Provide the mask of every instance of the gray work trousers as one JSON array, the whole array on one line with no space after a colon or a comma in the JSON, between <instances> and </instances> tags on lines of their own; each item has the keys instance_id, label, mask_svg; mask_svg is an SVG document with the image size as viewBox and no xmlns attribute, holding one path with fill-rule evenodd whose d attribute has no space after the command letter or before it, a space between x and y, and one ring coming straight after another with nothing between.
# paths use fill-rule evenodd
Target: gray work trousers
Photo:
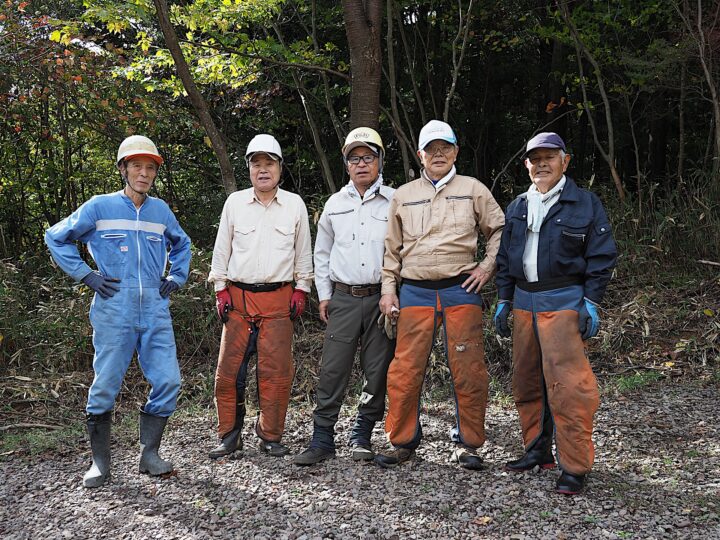
<instances>
[{"instance_id":1,"label":"gray work trousers","mask_svg":"<svg viewBox=\"0 0 720 540\"><path fill-rule=\"evenodd\" d=\"M329 303L328 310L329 321L326 329L317 394L317 404L313 414L314 430L311 446L334 449L334 430L351 373L355 355L360 342L360 365L364 375L364 386L360 397L357 417L350 436L350 444L369 446L374 423L382 420L385 409L386 381L388 366L394 355L395 341L389 339L377 325L377 320L380 314L379 307L380 294L357 298L336 289Z\"/></svg>"}]
</instances>

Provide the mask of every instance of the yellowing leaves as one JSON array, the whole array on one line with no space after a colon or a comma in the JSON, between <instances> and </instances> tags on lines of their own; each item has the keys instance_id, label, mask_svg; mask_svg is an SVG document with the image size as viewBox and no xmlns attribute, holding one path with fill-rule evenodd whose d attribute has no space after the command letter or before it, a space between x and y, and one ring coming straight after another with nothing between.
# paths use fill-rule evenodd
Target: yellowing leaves
<instances>
[{"instance_id":1,"label":"yellowing leaves","mask_svg":"<svg viewBox=\"0 0 720 540\"><path fill-rule=\"evenodd\" d=\"M106 24L108 31L114 34L120 34L127 26L127 21L110 21Z\"/></svg>"},{"instance_id":2,"label":"yellowing leaves","mask_svg":"<svg viewBox=\"0 0 720 540\"><path fill-rule=\"evenodd\" d=\"M713 317L715 314L713 310L708 308L707 308L703 310L703 312L704 314L709 317Z\"/></svg>"}]
</instances>

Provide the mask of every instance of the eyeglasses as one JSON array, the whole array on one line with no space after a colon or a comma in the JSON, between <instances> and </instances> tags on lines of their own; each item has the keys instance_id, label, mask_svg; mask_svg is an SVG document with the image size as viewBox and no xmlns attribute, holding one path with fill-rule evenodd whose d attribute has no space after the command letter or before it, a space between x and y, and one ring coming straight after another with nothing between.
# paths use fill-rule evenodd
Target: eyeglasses
<instances>
[{"instance_id":1,"label":"eyeglasses","mask_svg":"<svg viewBox=\"0 0 720 540\"><path fill-rule=\"evenodd\" d=\"M356 166L362 161L366 164L371 164L377 159L377 155L368 154L366 155L358 156L354 156L347 158L347 163Z\"/></svg>"},{"instance_id":2,"label":"eyeglasses","mask_svg":"<svg viewBox=\"0 0 720 540\"><path fill-rule=\"evenodd\" d=\"M440 153L446 156L452 154L455 148L455 146L451 144L437 144L433 145L429 145L424 148L423 151L426 155L431 156L431 157L439 153Z\"/></svg>"}]
</instances>

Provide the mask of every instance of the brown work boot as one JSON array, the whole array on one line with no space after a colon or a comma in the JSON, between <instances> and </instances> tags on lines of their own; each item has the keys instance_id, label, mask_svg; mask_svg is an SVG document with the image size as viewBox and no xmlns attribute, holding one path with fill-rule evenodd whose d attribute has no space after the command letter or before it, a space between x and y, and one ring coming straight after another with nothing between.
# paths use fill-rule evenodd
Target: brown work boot
<instances>
[{"instance_id":1,"label":"brown work boot","mask_svg":"<svg viewBox=\"0 0 720 540\"><path fill-rule=\"evenodd\" d=\"M480 470L484 467L482 458L477 455L477 450L460 444L458 444L451 456L450 461L458 463L463 468L471 470Z\"/></svg>"},{"instance_id":2,"label":"brown work boot","mask_svg":"<svg viewBox=\"0 0 720 540\"><path fill-rule=\"evenodd\" d=\"M375 456L374 461L376 464L383 468L391 468L407 461L414 455L414 450L403 448L397 448L391 451L382 453Z\"/></svg>"}]
</instances>

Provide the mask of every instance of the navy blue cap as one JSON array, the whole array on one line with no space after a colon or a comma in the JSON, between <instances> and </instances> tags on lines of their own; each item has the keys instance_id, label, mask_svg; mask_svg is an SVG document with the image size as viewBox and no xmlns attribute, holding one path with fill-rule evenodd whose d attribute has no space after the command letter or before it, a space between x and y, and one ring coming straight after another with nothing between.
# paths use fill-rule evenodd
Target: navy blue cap
<instances>
[{"instance_id":1,"label":"navy blue cap","mask_svg":"<svg viewBox=\"0 0 720 540\"><path fill-rule=\"evenodd\" d=\"M558 149L566 151L566 147L562 138L557 134L553 132L543 132L536 135L528 141L525 153L523 157L526 157L533 150L539 148L545 148Z\"/></svg>"}]
</instances>

